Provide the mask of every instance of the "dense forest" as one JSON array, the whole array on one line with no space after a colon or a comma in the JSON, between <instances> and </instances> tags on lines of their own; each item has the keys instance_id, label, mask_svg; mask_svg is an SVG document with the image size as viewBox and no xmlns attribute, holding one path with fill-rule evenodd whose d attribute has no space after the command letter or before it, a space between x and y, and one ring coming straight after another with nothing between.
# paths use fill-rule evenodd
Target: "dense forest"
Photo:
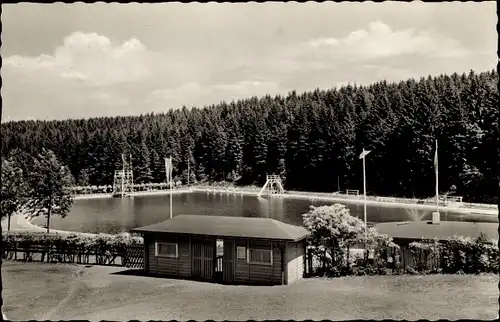
<instances>
[{"instance_id":1,"label":"dense forest","mask_svg":"<svg viewBox=\"0 0 500 322\"><path fill-rule=\"evenodd\" d=\"M427 197L435 195L435 177L433 161L436 138L439 143L439 171L440 193L453 193L469 201L492 202L497 201L499 152L498 109L498 71L478 72L406 80L396 83L379 82L368 86L348 86L299 94L292 92L285 96L252 98L200 108L184 108L163 114L56 121L21 121L2 124L2 154L7 155L15 149L17 154L36 155L43 147L53 150L61 162L68 166L79 185L112 184L114 170L121 167L121 153L131 153L136 183L165 181L164 157L173 156L175 180L186 181L189 162L193 181L227 181L242 184L262 184L266 174L279 174L284 178L286 189L315 191L362 190L362 163L358 156L363 148L373 151L367 157L367 189L370 194L390 196Z\"/></svg>"}]
</instances>

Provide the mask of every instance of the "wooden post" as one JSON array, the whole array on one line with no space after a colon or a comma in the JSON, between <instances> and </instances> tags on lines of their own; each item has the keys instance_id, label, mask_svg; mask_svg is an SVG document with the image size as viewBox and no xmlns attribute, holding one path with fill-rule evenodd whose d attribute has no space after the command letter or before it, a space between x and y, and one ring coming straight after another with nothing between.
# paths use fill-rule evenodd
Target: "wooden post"
<instances>
[{"instance_id":1,"label":"wooden post","mask_svg":"<svg viewBox=\"0 0 500 322\"><path fill-rule=\"evenodd\" d=\"M212 281L216 280L216 276L218 279L217 270L218 261L217 256L217 237L211 241L212 243L212 262L213 260L212 269Z\"/></svg>"},{"instance_id":2,"label":"wooden post","mask_svg":"<svg viewBox=\"0 0 500 322\"><path fill-rule=\"evenodd\" d=\"M304 240L303 243L303 256L302 266L303 268L302 273L302 277L303 279L306 275L307 257L307 244Z\"/></svg>"},{"instance_id":3,"label":"wooden post","mask_svg":"<svg viewBox=\"0 0 500 322\"><path fill-rule=\"evenodd\" d=\"M250 246L249 239L247 239L247 261L248 275L248 279L247 283L250 283L250 259L249 257L250 255L250 251L249 244Z\"/></svg>"},{"instance_id":4,"label":"wooden post","mask_svg":"<svg viewBox=\"0 0 500 322\"><path fill-rule=\"evenodd\" d=\"M176 276L179 277L179 254L176 255L178 255L176 259ZM177 234L176 238L177 246L177 251L179 247L179 237Z\"/></svg>"},{"instance_id":5,"label":"wooden post","mask_svg":"<svg viewBox=\"0 0 500 322\"><path fill-rule=\"evenodd\" d=\"M286 243L282 243L281 248L280 246L281 255L281 259L282 263L281 268L282 281L282 285L286 285L287 283L287 274L286 270L287 266L286 259Z\"/></svg>"},{"instance_id":6,"label":"wooden post","mask_svg":"<svg viewBox=\"0 0 500 322\"><path fill-rule=\"evenodd\" d=\"M190 235L188 237L188 247L189 247L188 251L189 267L190 267L189 272L189 277L193 276L192 275L193 266L192 249L192 243L191 239L192 239Z\"/></svg>"},{"instance_id":7,"label":"wooden post","mask_svg":"<svg viewBox=\"0 0 500 322\"><path fill-rule=\"evenodd\" d=\"M145 273L149 273L149 236L147 239L145 235L143 239L144 246L143 244L144 250L144 269Z\"/></svg>"},{"instance_id":8,"label":"wooden post","mask_svg":"<svg viewBox=\"0 0 500 322\"><path fill-rule=\"evenodd\" d=\"M273 280L274 270L274 262L272 258L271 261L273 263L271 267L270 283L272 284ZM273 247L273 243L271 240L271 256L274 256Z\"/></svg>"}]
</instances>

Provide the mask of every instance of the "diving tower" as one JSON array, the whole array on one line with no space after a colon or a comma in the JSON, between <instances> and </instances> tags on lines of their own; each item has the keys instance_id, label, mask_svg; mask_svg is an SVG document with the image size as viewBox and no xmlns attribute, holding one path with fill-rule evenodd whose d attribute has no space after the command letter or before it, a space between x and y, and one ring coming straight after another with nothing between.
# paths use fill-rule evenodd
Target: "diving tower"
<instances>
[{"instance_id":1,"label":"diving tower","mask_svg":"<svg viewBox=\"0 0 500 322\"><path fill-rule=\"evenodd\" d=\"M280 176L278 175L267 175L266 178L266 182L258 194L258 197L261 197L263 193L267 190L269 195L274 196L281 196L285 191L283 187L282 180Z\"/></svg>"},{"instance_id":2,"label":"diving tower","mask_svg":"<svg viewBox=\"0 0 500 322\"><path fill-rule=\"evenodd\" d=\"M134 187L133 178L132 158L130 154L128 161L125 155L126 154L122 154L122 162L123 166L121 170L115 170L114 178L113 191L113 196L120 197L124 197L131 194L133 191L133 185Z\"/></svg>"}]
</instances>

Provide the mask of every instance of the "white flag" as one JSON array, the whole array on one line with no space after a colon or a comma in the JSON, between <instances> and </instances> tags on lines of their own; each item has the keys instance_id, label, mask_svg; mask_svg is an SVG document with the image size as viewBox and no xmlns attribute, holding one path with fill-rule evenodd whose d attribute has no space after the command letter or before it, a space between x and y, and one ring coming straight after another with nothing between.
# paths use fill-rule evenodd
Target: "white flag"
<instances>
[{"instance_id":1,"label":"white flag","mask_svg":"<svg viewBox=\"0 0 500 322\"><path fill-rule=\"evenodd\" d=\"M171 158L165 158L165 162L166 178L167 183L169 184L171 180L172 170L172 162Z\"/></svg>"},{"instance_id":2,"label":"white flag","mask_svg":"<svg viewBox=\"0 0 500 322\"><path fill-rule=\"evenodd\" d=\"M362 159L372 151L370 150L362 150L364 151L360 154L359 158Z\"/></svg>"},{"instance_id":3,"label":"white flag","mask_svg":"<svg viewBox=\"0 0 500 322\"><path fill-rule=\"evenodd\" d=\"M438 168L438 144L436 139L436 146L434 158L434 166L437 174Z\"/></svg>"}]
</instances>

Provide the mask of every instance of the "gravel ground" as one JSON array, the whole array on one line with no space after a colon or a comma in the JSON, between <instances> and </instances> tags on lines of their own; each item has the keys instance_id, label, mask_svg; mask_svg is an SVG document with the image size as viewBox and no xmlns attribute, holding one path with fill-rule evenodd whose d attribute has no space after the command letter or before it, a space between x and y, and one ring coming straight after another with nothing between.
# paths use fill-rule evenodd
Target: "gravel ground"
<instances>
[{"instance_id":1,"label":"gravel ground","mask_svg":"<svg viewBox=\"0 0 500 322\"><path fill-rule=\"evenodd\" d=\"M357 277L336 279L306 279L289 286L228 286L190 281L115 274L126 270L125 268L54 264L4 262L2 267L4 312L8 318L15 320L65 320L74 319L97 320L201 320L238 320L293 319L297 320L395 319L417 320L422 319L494 319L498 313L498 277L494 275L402 276Z\"/></svg>"}]
</instances>

